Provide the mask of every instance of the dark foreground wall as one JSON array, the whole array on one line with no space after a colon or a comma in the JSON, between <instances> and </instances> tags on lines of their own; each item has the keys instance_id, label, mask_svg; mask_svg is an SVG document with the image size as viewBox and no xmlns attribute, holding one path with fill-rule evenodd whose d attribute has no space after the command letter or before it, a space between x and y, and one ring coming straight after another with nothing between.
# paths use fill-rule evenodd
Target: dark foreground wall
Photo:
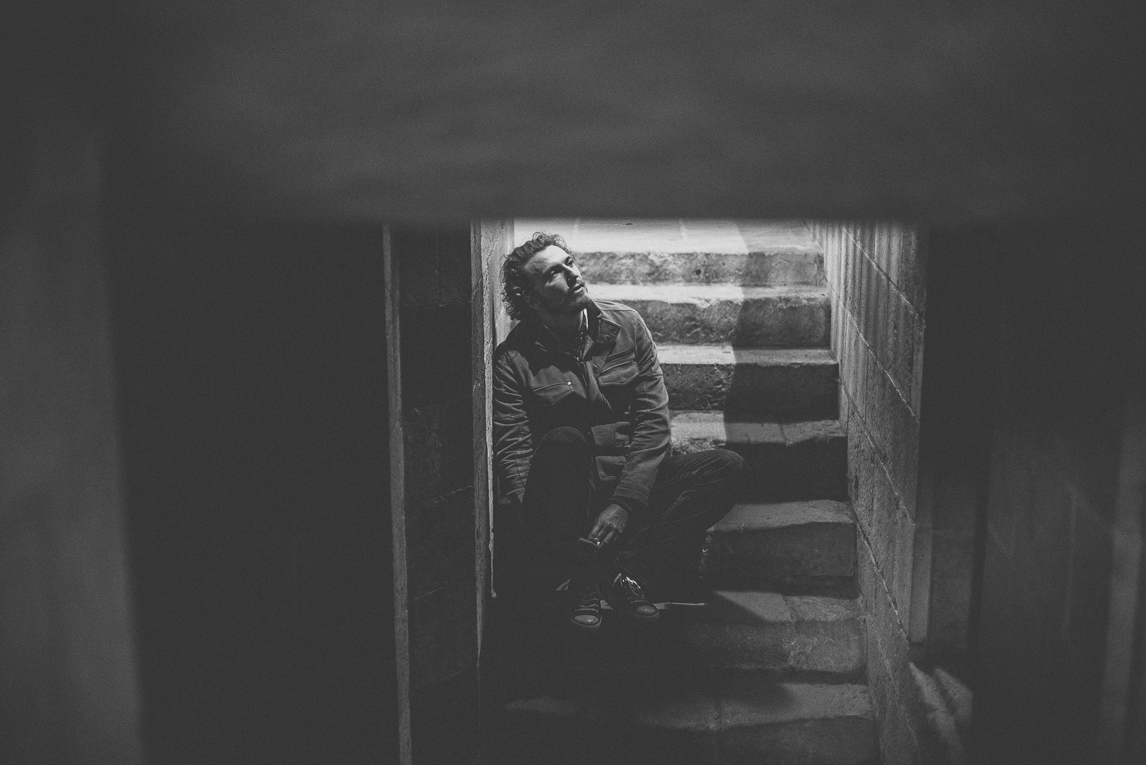
<instances>
[{"instance_id":1,"label":"dark foreground wall","mask_svg":"<svg viewBox=\"0 0 1146 765\"><path fill-rule=\"evenodd\" d=\"M1114 521L1127 397L1146 390L1142 374L1143 280L1141 240L1077 223L1070 226L1023 226L983 231L963 242L989 254L981 276L984 290L998 289L1000 316L991 329L997 336L998 388L994 405L981 609L978 618L975 682L975 734L979 761L986 763L1094 763L1105 661Z\"/></svg>"},{"instance_id":2,"label":"dark foreground wall","mask_svg":"<svg viewBox=\"0 0 1146 765\"><path fill-rule=\"evenodd\" d=\"M6 9L0 27L0 761L7 763L79 763L136 765L142 761L137 722L139 706L125 553L106 283L101 257L101 155L98 132L91 121L91 99L72 67L85 56L81 46L69 45L66 56L44 44L67 35L49 22L49 7Z\"/></svg>"},{"instance_id":3,"label":"dark foreground wall","mask_svg":"<svg viewBox=\"0 0 1146 765\"><path fill-rule=\"evenodd\" d=\"M128 177L114 177L107 220L124 478L142 696L142 725L150 763L376 763L394 760L396 712L387 456L381 228L298 225L291 221L200 219L138 208L139 190Z\"/></svg>"},{"instance_id":4,"label":"dark foreground wall","mask_svg":"<svg viewBox=\"0 0 1146 765\"><path fill-rule=\"evenodd\" d=\"M394 226L391 242L399 273L403 424L405 431L405 469L407 573L409 603L412 752L418 765L466 763L476 755L478 747L478 600L475 527L473 397L471 386L471 235L468 223L452 226L428 227Z\"/></svg>"}]
</instances>

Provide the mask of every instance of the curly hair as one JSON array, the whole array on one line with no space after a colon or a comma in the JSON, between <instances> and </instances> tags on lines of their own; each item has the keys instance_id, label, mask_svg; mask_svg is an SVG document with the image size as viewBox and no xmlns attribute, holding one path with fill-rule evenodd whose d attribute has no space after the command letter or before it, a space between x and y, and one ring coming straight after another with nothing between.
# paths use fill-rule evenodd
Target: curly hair
<instances>
[{"instance_id":1,"label":"curly hair","mask_svg":"<svg viewBox=\"0 0 1146 765\"><path fill-rule=\"evenodd\" d=\"M513 319L520 320L525 318L529 309L525 301L526 296L531 295L532 287L524 271L524 266L540 251L550 246L555 246L570 254L573 254L560 235L536 232L530 240L516 248L506 256L502 264L503 297L508 315Z\"/></svg>"}]
</instances>

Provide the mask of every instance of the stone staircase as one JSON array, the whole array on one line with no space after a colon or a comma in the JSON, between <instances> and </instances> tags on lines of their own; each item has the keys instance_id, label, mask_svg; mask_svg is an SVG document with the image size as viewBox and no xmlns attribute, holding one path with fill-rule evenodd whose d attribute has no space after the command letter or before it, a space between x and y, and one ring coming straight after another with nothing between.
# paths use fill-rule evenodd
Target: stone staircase
<instances>
[{"instance_id":1,"label":"stone staircase","mask_svg":"<svg viewBox=\"0 0 1146 765\"><path fill-rule=\"evenodd\" d=\"M492 631L487 665L498 679L486 763L748 763L844 765L879 762L874 713L866 685L862 615L855 588L856 532L846 486L846 437L837 420L837 366L829 350L830 310L820 251L802 224L663 221L518 221L519 234L541 230L561 232L577 254L594 298L624 302L640 310L655 337L670 396L673 448L681 453L721 446L744 456L749 473L740 503L709 531L700 562L708 592L704 604L665 603L660 624L642 631L607 615L602 631L588 639L536 621L503 621Z\"/></svg>"}]
</instances>

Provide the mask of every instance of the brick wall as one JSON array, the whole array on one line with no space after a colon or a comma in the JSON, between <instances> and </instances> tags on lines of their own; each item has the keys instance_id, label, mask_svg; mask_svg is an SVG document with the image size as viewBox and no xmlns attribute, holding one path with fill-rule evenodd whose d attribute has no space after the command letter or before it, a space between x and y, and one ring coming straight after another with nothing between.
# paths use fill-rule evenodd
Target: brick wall
<instances>
[{"instance_id":1,"label":"brick wall","mask_svg":"<svg viewBox=\"0 0 1146 765\"><path fill-rule=\"evenodd\" d=\"M1143 272L1140 243L1136 248L1109 230L1074 223L1070 228L1045 226L993 231L988 245L998 266L985 276L999 282L1002 298L997 330L999 379L993 435L980 627L977 637L975 723L980 762L987 763L1078 763L1097 761L1094 750L1100 703L1111 575L1111 544L1126 394L1146 388L1142 374Z\"/></svg>"},{"instance_id":2,"label":"brick wall","mask_svg":"<svg viewBox=\"0 0 1146 765\"><path fill-rule=\"evenodd\" d=\"M407 566L409 611L412 743L416 763L462 763L476 755L478 712L478 602L475 548L473 406L471 383L471 232L468 223L452 227L423 228L395 226L392 231L392 249L399 271L403 420L405 431Z\"/></svg>"},{"instance_id":3,"label":"brick wall","mask_svg":"<svg viewBox=\"0 0 1146 765\"><path fill-rule=\"evenodd\" d=\"M887 765L911 762L920 749L921 721L907 664L914 543L917 529L918 459L924 321L925 253L911 229L887 224L813 223L812 230L825 248L825 262L833 309L832 347L840 364L840 416L848 431L850 493L858 523L859 584L867 615L867 664L870 685L879 716L882 758Z\"/></svg>"}]
</instances>

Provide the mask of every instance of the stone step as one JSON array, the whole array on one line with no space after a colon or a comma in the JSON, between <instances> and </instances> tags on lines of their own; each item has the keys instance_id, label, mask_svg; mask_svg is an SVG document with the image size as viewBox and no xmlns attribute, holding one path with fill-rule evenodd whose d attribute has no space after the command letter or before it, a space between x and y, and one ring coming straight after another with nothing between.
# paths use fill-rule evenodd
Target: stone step
<instances>
[{"instance_id":1,"label":"stone step","mask_svg":"<svg viewBox=\"0 0 1146 765\"><path fill-rule=\"evenodd\" d=\"M755 585L778 583L805 583L819 579L840 580L854 576L856 569L856 529L854 516L848 503L829 499L780 503L745 503L734 506L727 516L709 530L702 555L702 570L709 581L722 584Z\"/></svg>"},{"instance_id":2,"label":"stone step","mask_svg":"<svg viewBox=\"0 0 1146 765\"><path fill-rule=\"evenodd\" d=\"M800 673L827 674L859 679L865 666L864 640L859 603L853 598L784 595L766 591L719 590L711 592L704 607L665 608L662 618L666 620L665 631L681 646L677 655L694 655L693 660L709 667L749 669L781 675Z\"/></svg>"},{"instance_id":3,"label":"stone step","mask_svg":"<svg viewBox=\"0 0 1146 765\"><path fill-rule=\"evenodd\" d=\"M802 221L692 220L611 220L589 219L539 220L520 219L515 221L516 243L522 243L536 231L560 233L575 253L582 270L590 284L605 283L727 283L747 286L822 285L825 280L822 249Z\"/></svg>"},{"instance_id":4,"label":"stone step","mask_svg":"<svg viewBox=\"0 0 1146 765\"><path fill-rule=\"evenodd\" d=\"M831 677L838 681L860 678L865 662L861 613L856 596L793 595L770 591L717 590L706 593L703 603L660 603L661 617L656 625L634 625L625 615L605 606L601 631L588 637L574 634L555 618L537 625L537 610L522 610L499 621L489 646L513 664L507 670L506 681L520 692L559 694L577 692L612 677L631 676L631 680L650 672L686 665L702 671L733 668L760 672L777 677L808 676Z\"/></svg>"},{"instance_id":5,"label":"stone step","mask_svg":"<svg viewBox=\"0 0 1146 765\"><path fill-rule=\"evenodd\" d=\"M587 692L569 696L539 696L511 700L502 707L502 724L494 754L498 762L722 764L767 762L773 765L865 765L877 762L878 752L874 711L866 686L849 683L775 682L744 672L713 673L705 677L685 672L679 675L663 672L649 674L637 682L604 683Z\"/></svg>"},{"instance_id":6,"label":"stone step","mask_svg":"<svg viewBox=\"0 0 1146 765\"><path fill-rule=\"evenodd\" d=\"M589 284L598 283L725 283L749 286L822 285L825 279L822 249L801 222L719 221L675 221L668 225L650 226L643 222L623 221L619 224L584 222L576 223L572 244Z\"/></svg>"},{"instance_id":7,"label":"stone step","mask_svg":"<svg viewBox=\"0 0 1146 765\"><path fill-rule=\"evenodd\" d=\"M819 286L824 284L823 256L818 247L810 248L787 248L739 253L638 251L610 251L577 253L577 259L585 279L591 284L733 284L745 286L773 286L796 285Z\"/></svg>"},{"instance_id":8,"label":"stone step","mask_svg":"<svg viewBox=\"0 0 1146 765\"><path fill-rule=\"evenodd\" d=\"M615 301L630 305L641 313L657 343L717 344L726 343L736 346L789 348L828 348L830 339L830 300L825 287L745 287L730 285L667 285L589 284L589 293L594 299Z\"/></svg>"},{"instance_id":9,"label":"stone step","mask_svg":"<svg viewBox=\"0 0 1146 765\"><path fill-rule=\"evenodd\" d=\"M694 345L663 344L657 350L670 397L670 406L685 410L722 410L727 414L741 414L748 418L780 420L803 420L832 419L838 416L838 365L829 349L775 349L739 348L728 345Z\"/></svg>"},{"instance_id":10,"label":"stone step","mask_svg":"<svg viewBox=\"0 0 1146 765\"><path fill-rule=\"evenodd\" d=\"M713 448L726 448L740 454L748 464L742 485L742 498L755 501L768 500L847 499L847 454L846 433L837 420L789 422L760 422L726 421L723 413L707 411L673 411L672 416L672 445L675 453L691 453Z\"/></svg>"}]
</instances>

